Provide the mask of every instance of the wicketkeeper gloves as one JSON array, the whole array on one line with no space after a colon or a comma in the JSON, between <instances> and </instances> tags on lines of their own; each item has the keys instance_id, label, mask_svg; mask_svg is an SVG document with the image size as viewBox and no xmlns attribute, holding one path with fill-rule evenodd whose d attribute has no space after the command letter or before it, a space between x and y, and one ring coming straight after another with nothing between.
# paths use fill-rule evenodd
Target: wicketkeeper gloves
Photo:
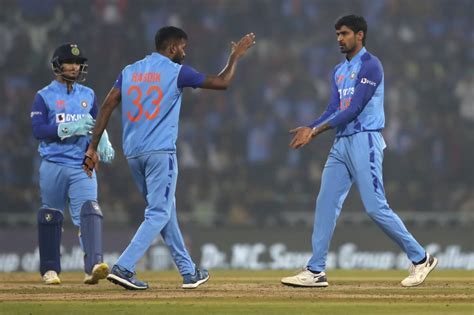
<instances>
[{"instance_id":1,"label":"wicketkeeper gloves","mask_svg":"<svg viewBox=\"0 0 474 315\"><path fill-rule=\"evenodd\" d=\"M95 122L91 115L87 114L86 116L77 121L64 123L59 124L57 132L62 141L66 138L73 136L81 136L86 135L92 131Z\"/></svg>"}]
</instances>

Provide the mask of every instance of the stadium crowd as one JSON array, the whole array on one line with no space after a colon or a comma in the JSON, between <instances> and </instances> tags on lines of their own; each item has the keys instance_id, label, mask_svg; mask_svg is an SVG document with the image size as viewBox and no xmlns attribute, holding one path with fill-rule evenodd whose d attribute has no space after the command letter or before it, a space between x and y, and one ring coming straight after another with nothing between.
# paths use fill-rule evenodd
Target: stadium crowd
<instances>
[{"instance_id":1,"label":"stadium crowd","mask_svg":"<svg viewBox=\"0 0 474 315\"><path fill-rule=\"evenodd\" d=\"M152 51L154 34L159 27L166 25L180 26L188 33L189 39L185 63L204 73L216 73L225 64L231 41L248 32L256 32L258 42L253 52L241 62L233 86L225 93L213 93L203 90L186 90L184 94L178 143L180 174L177 196L178 214L183 222L195 222L202 226L262 226L286 224L290 213L301 213L311 225L322 169L335 133L327 132L302 151L293 151L288 146L290 128L312 122L325 108L328 100L332 68L344 58L338 51L333 24L338 16L349 13L363 14L368 21L367 48L381 59L385 72L385 96L386 128L383 132L388 146L385 152L385 187L391 207L398 212L471 212L474 208L474 178L470 163L474 158L474 66L472 20L468 12L474 12L472 0L442 1L379 0L333 1L298 0L166 0L160 1L132 0L45 0L39 1L5 0L0 15L0 97L3 101L0 129L2 152L0 159L0 211L2 224L34 223L34 214L39 206L37 141L31 135L30 110L35 93L53 79L52 71L48 76L49 59L55 46L70 41L78 43L89 60L89 72L86 84L95 90L100 104L122 68ZM123 224L141 221L144 206L133 183L121 150L121 115L115 113L108 127L110 137L118 154L112 165L102 165L99 175L100 201L106 215L105 223ZM345 204L343 212L364 211L354 188Z\"/></svg>"}]
</instances>

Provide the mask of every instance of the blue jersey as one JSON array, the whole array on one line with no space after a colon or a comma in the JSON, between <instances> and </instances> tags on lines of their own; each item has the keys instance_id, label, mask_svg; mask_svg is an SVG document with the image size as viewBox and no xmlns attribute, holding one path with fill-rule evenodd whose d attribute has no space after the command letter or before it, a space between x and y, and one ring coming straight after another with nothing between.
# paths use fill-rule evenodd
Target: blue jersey
<instances>
[{"instance_id":1,"label":"blue jersey","mask_svg":"<svg viewBox=\"0 0 474 315\"><path fill-rule=\"evenodd\" d=\"M81 168L84 155L92 136L73 136L62 140L58 137L57 130L59 124L75 121L80 119L89 113L95 118L97 111L96 98L93 90L85 86L75 83L73 85L72 91L68 94L66 84L53 80L49 85L37 92L32 106L31 115L33 134L40 142L38 150L42 158L51 162L67 166Z\"/></svg>"},{"instance_id":2,"label":"blue jersey","mask_svg":"<svg viewBox=\"0 0 474 315\"><path fill-rule=\"evenodd\" d=\"M381 63L378 58L368 52L364 47L350 61L346 61L337 65L334 70L333 74L332 91L330 102L325 112L315 121L310 126L311 128L319 126L327 122L333 128L337 128L336 137L347 136L360 132L367 131L377 131L383 129L385 121L384 114L384 86L383 69Z\"/></svg>"},{"instance_id":3,"label":"blue jersey","mask_svg":"<svg viewBox=\"0 0 474 315\"><path fill-rule=\"evenodd\" d=\"M178 125L183 87L189 86L194 88L200 86L204 79L204 75L189 67L175 63L167 57L156 52L124 68L113 87L121 89L123 136L123 150L126 157L133 157L152 152L167 152L172 153L176 151L176 143L178 132Z\"/></svg>"}]
</instances>

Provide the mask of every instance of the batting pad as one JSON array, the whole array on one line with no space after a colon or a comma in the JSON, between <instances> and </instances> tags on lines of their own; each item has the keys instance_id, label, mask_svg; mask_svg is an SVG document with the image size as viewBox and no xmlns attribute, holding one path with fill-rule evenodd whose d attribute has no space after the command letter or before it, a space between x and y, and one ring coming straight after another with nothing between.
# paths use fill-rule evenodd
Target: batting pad
<instances>
[{"instance_id":1,"label":"batting pad","mask_svg":"<svg viewBox=\"0 0 474 315\"><path fill-rule=\"evenodd\" d=\"M63 215L60 210L54 209L41 208L38 212L37 220L38 224L38 237L40 257L40 272L43 276L47 271L52 270L56 271L59 274L61 270L60 259L60 248L63 219Z\"/></svg>"}]
</instances>

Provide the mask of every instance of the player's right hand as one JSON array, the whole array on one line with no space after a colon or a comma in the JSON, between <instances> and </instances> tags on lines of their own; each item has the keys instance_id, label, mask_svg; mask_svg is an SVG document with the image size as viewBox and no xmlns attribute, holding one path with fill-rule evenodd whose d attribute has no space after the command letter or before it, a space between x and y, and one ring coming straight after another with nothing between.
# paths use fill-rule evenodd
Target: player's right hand
<instances>
[{"instance_id":1,"label":"player's right hand","mask_svg":"<svg viewBox=\"0 0 474 315\"><path fill-rule=\"evenodd\" d=\"M291 129L289 132L295 135L289 145L292 149L297 149L304 146L305 145L310 142L313 136L313 132L312 134L313 129L308 127L296 127L298 128Z\"/></svg>"},{"instance_id":2,"label":"player's right hand","mask_svg":"<svg viewBox=\"0 0 474 315\"><path fill-rule=\"evenodd\" d=\"M59 124L57 132L62 141L64 139L73 136L83 136L89 134L92 130L94 126L95 121L89 113L85 116L77 121Z\"/></svg>"},{"instance_id":3,"label":"player's right hand","mask_svg":"<svg viewBox=\"0 0 474 315\"><path fill-rule=\"evenodd\" d=\"M247 50L255 44L255 34L253 33L249 33L244 36L240 39L238 43L233 42L232 40L231 44L232 46L232 50L231 54L233 54L236 58L240 58L241 57L245 54Z\"/></svg>"},{"instance_id":4,"label":"player's right hand","mask_svg":"<svg viewBox=\"0 0 474 315\"><path fill-rule=\"evenodd\" d=\"M86 153L85 154L82 166L84 170L89 177L93 177L92 176L94 169L98 171L99 157L96 151L96 150L93 149L89 147Z\"/></svg>"}]
</instances>

